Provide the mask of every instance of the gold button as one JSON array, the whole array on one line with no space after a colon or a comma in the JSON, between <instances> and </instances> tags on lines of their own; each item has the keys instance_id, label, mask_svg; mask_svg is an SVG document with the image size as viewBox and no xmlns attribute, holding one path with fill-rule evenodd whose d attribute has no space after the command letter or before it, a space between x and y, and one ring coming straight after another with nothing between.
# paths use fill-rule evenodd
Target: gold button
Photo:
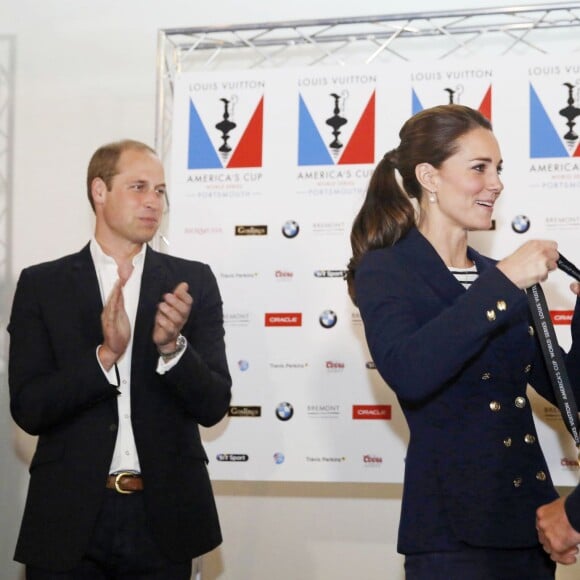
<instances>
[{"instance_id":1,"label":"gold button","mask_svg":"<svg viewBox=\"0 0 580 580\"><path fill-rule=\"evenodd\" d=\"M535 332L534 327L530 325L528 328L528 332L530 336L534 336Z\"/></svg>"},{"instance_id":2,"label":"gold button","mask_svg":"<svg viewBox=\"0 0 580 580\"><path fill-rule=\"evenodd\" d=\"M529 364L524 367L524 371L525 373L529 373L532 367L531 368L531 364Z\"/></svg>"},{"instance_id":3,"label":"gold button","mask_svg":"<svg viewBox=\"0 0 580 580\"><path fill-rule=\"evenodd\" d=\"M494 310L489 310L486 312L487 320L491 322L496 320L496 314Z\"/></svg>"},{"instance_id":4,"label":"gold button","mask_svg":"<svg viewBox=\"0 0 580 580\"><path fill-rule=\"evenodd\" d=\"M503 441L504 446L506 447L510 447L512 443L512 441L511 437L506 437Z\"/></svg>"},{"instance_id":5,"label":"gold button","mask_svg":"<svg viewBox=\"0 0 580 580\"><path fill-rule=\"evenodd\" d=\"M530 445L535 443L536 439L534 435L530 434L526 434L524 438L525 443Z\"/></svg>"},{"instance_id":6,"label":"gold button","mask_svg":"<svg viewBox=\"0 0 580 580\"><path fill-rule=\"evenodd\" d=\"M491 402L490 402L489 406L492 411L495 412L499 411L501 408L501 404L497 401L493 401Z\"/></svg>"},{"instance_id":7,"label":"gold button","mask_svg":"<svg viewBox=\"0 0 580 580\"><path fill-rule=\"evenodd\" d=\"M518 488L522 485L523 479L520 477L518 477L514 479L513 482L514 487Z\"/></svg>"},{"instance_id":8,"label":"gold button","mask_svg":"<svg viewBox=\"0 0 580 580\"><path fill-rule=\"evenodd\" d=\"M515 400L515 405L516 407L521 409L525 407L526 405L526 400L524 397L520 396L518 396Z\"/></svg>"},{"instance_id":9,"label":"gold button","mask_svg":"<svg viewBox=\"0 0 580 580\"><path fill-rule=\"evenodd\" d=\"M486 372L482 374L481 379L483 380L487 380L491 378L491 374L492 373Z\"/></svg>"},{"instance_id":10,"label":"gold button","mask_svg":"<svg viewBox=\"0 0 580 580\"><path fill-rule=\"evenodd\" d=\"M540 471L536 473L536 479L538 479L540 481L545 481L547 477L545 472L544 471Z\"/></svg>"},{"instance_id":11,"label":"gold button","mask_svg":"<svg viewBox=\"0 0 580 580\"><path fill-rule=\"evenodd\" d=\"M497 309L500 311L504 311L507 309L507 305L505 301L503 300L499 300L496 304Z\"/></svg>"}]
</instances>

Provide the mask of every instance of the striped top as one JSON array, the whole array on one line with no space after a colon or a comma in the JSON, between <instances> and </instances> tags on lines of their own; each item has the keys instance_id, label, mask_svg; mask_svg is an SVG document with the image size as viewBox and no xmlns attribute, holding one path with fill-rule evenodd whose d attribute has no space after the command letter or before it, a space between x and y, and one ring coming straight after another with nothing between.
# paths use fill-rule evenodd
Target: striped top
<instances>
[{"instance_id":1,"label":"striped top","mask_svg":"<svg viewBox=\"0 0 580 580\"><path fill-rule=\"evenodd\" d=\"M469 289L478 276L477 268L476 268L475 263L472 267L463 269L459 269L450 267L449 270L455 277L464 287L465 289Z\"/></svg>"}]
</instances>

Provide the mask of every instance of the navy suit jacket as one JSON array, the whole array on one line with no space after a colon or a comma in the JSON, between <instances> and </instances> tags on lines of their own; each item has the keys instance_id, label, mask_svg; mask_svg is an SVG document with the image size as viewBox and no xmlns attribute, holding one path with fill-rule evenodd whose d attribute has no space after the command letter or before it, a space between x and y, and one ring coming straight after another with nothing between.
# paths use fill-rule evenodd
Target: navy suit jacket
<instances>
[{"instance_id":1,"label":"navy suit jacket","mask_svg":"<svg viewBox=\"0 0 580 580\"><path fill-rule=\"evenodd\" d=\"M71 569L83 556L105 492L105 486L117 432L117 389L109 384L97 361L96 348L103 340L100 317L103 306L88 245L79 253L23 270L17 285L9 327L10 336L9 377L12 416L26 432L40 436L31 465L29 489L15 559L24 563L55 571ZM151 527L162 551L173 561L186 560L213 549L222 540L198 425L212 426L226 413L232 392L225 354L222 303L215 279L208 265L167 256L147 248L134 331L131 377L132 424L144 482L144 500ZM176 366L162 376L155 371L159 357L152 339L155 310L163 294L171 291L182 281L188 282L193 301L192 311L181 333L188 339L188 348Z\"/></svg>"},{"instance_id":2,"label":"navy suit jacket","mask_svg":"<svg viewBox=\"0 0 580 580\"><path fill-rule=\"evenodd\" d=\"M476 263L479 277L468 291L454 278L430 243L414 228L393 247L372 251L364 256L355 274L355 289L369 348L378 371L396 394L409 425L410 441L406 458L404 487L398 549L403 553L457 549L462 544L486 547L522 547L538 545L535 523L535 508L557 497L536 434L526 390L528 382L550 403L555 400L529 314L526 296L495 267L495 262L468 248L468 257ZM578 370L580 341L575 341L566 361ZM572 328L577 338L580 323L578 300Z\"/></svg>"}]
</instances>

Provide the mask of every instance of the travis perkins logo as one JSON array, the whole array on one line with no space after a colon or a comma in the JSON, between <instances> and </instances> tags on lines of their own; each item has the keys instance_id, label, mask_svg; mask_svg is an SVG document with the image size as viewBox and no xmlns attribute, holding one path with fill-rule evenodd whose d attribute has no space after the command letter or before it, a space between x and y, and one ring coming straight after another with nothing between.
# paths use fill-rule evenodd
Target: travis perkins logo
<instances>
[{"instance_id":1,"label":"travis perkins logo","mask_svg":"<svg viewBox=\"0 0 580 580\"><path fill-rule=\"evenodd\" d=\"M265 313L265 326L270 327L278 327L283 326L298 327L302 325L302 313Z\"/></svg>"},{"instance_id":2,"label":"travis perkins logo","mask_svg":"<svg viewBox=\"0 0 580 580\"><path fill-rule=\"evenodd\" d=\"M268 225L235 225L235 236L248 236L250 235L263 236L267 235L268 231Z\"/></svg>"},{"instance_id":3,"label":"travis perkins logo","mask_svg":"<svg viewBox=\"0 0 580 580\"><path fill-rule=\"evenodd\" d=\"M261 406L230 406L227 415L233 417L261 417Z\"/></svg>"}]
</instances>

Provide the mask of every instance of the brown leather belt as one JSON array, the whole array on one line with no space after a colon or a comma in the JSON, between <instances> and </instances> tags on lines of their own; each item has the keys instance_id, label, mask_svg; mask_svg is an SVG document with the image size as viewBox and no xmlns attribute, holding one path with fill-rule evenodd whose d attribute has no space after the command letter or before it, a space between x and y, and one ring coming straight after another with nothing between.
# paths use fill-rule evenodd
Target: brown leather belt
<instances>
[{"instance_id":1,"label":"brown leather belt","mask_svg":"<svg viewBox=\"0 0 580 580\"><path fill-rule=\"evenodd\" d=\"M130 472L122 472L109 475L106 481L106 489L112 489L122 494L130 494L134 492L143 490L143 480L141 475Z\"/></svg>"}]
</instances>

